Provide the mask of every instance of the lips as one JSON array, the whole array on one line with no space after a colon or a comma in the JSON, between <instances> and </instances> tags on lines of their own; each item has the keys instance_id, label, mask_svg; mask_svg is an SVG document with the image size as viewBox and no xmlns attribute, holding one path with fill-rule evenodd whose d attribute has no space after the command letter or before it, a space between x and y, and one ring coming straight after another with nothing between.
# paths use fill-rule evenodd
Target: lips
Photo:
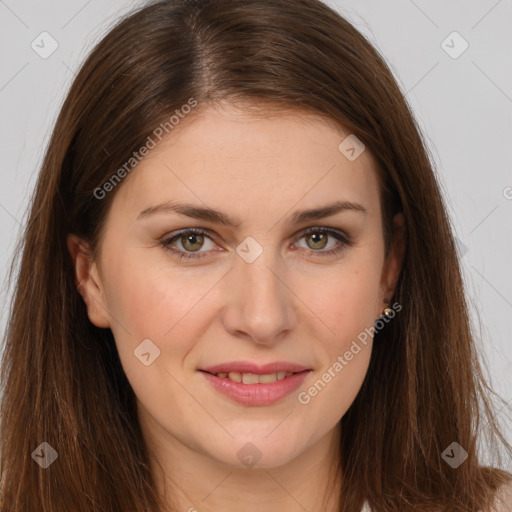
<instances>
[{"instance_id":1,"label":"lips","mask_svg":"<svg viewBox=\"0 0 512 512\"><path fill-rule=\"evenodd\" d=\"M201 370L216 376L220 378L227 379L234 382L248 384L270 384L284 379L298 373L308 370L305 366L286 362L275 362L262 365L257 365L251 362L231 362L209 367Z\"/></svg>"},{"instance_id":2,"label":"lips","mask_svg":"<svg viewBox=\"0 0 512 512\"><path fill-rule=\"evenodd\" d=\"M302 365L285 362L276 362L263 365L257 365L251 362L231 362L208 367L200 370L214 389L239 403L247 405L269 405L282 399L297 389L312 370Z\"/></svg>"},{"instance_id":3,"label":"lips","mask_svg":"<svg viewBox=\"0 0 512 512\"><path fill-rule=\"evenodd\" d=\"M258 365L252 362L244 361L237 361L235 362L223 363L209 367L201 368L201 370L212 374L236 372L241 374L248 373L259 375L271 374L279 372L290 373L299 373L309 369L308 367L298 364L287 362L274 362L262 365Z\"/></svg>"}]
</instances>

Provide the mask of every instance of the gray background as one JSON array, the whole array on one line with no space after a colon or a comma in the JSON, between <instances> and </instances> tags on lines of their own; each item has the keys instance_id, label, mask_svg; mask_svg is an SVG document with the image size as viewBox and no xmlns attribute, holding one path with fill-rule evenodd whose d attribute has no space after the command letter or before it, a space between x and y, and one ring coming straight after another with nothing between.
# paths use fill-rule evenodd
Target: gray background
<instances>
[{"instance_id":1,"label":"gray background","mask_svg":"<svg viewBox=\"0 0 512 512\"><path fill-rule=\"evenodd\" d=\"M366 0L332 1L328 4L341 12L376 45L391 67L419 121L433 156L459 243L461 260L473 318L494 387L508 403L512 403L512 273L509 268L512 261L512 59L512 0L453 1L429 0ZM33 0L0 0L0 145L2 158L0 176L0 278L4 279L37 174L58 110L79 65L92 47L121 16L140 1L112 0L107 4L98 0L56 0L41 2ZM45 30L58 44L57 50L45 60L31 47L32 42L43 46L40 35ZM3 285L1 291L2 312L0 327L3 332L9 303L9 295ZM455 30L470 46L458 57L464 43L459 36L450 36ZM508 421L505 425L508 438L512 438L512 429ZM502 422L508 418L505 408L499 415ZM50 40L45 38L44 49L50 49Z\"/></svg>"}]
</instances>

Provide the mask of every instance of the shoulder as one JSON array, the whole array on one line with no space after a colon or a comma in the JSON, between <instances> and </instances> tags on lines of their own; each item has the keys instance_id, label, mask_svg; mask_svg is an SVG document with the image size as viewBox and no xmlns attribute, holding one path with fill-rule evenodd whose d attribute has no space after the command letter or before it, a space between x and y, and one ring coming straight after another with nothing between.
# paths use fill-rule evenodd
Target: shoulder
<instances>
[{"instance_id":1,"label":"shoulder","mask_svg":"<svg viewBox=\"0 0 512 512\"><path fill-rule=\"evenodd\" d=\"M492 508L490 512L508 512L512 511L512 482L511 482L501 488L497 493L497 497L496 502L494 508Z\"/></svg>"}]
</instances>

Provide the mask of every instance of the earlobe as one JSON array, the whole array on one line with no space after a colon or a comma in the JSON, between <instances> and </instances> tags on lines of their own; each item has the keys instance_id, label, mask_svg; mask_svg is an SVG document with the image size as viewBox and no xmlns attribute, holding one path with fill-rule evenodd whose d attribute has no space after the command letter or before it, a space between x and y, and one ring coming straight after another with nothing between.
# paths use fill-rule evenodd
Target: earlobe
<instances>
[{"instance_id":1,"label":"earlobe","mask_svg":"<svg viewBox=\"0 0 512 512\"><path fill-rule=\"evenodd\" d=\"M102 328L106 328L110 327L110 322L101 280L98 270L97 265L93 260L89 246L83 239L73 234L69 234L67 238L67 245L72 261L74 269L75 284L86 305L89 319L95 326Z\"/></svg>"}]
</instances>

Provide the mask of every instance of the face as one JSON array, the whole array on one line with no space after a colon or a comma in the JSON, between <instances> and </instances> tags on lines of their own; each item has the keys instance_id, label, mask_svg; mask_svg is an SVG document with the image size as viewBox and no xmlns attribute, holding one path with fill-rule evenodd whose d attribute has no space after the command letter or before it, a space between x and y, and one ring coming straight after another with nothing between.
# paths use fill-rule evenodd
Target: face
<instances>
[{"instance_id":1,"label":"face","mask_svg":"<svg viewBox=\"0 0 512 512\"><path fill-rule=\"evenodd\" d=\"M385 257L379 194L374 161L368 150L351 162L338 148L347 135L323 119L290 112L272 117L255 116L228 106L204 109L193 121L177 128L138 165L116 190L97 260L89 264L74 235L68 240L91 323L112 330L122 364L137 398L139 419L144 432L163 446L182 448L232 466L276 467L290 461L330 436L358 393L368 368L372 345L371 336L360 336L373 325L392 296L400 265L398 248Z\"/></svg>"}]
</instances>

